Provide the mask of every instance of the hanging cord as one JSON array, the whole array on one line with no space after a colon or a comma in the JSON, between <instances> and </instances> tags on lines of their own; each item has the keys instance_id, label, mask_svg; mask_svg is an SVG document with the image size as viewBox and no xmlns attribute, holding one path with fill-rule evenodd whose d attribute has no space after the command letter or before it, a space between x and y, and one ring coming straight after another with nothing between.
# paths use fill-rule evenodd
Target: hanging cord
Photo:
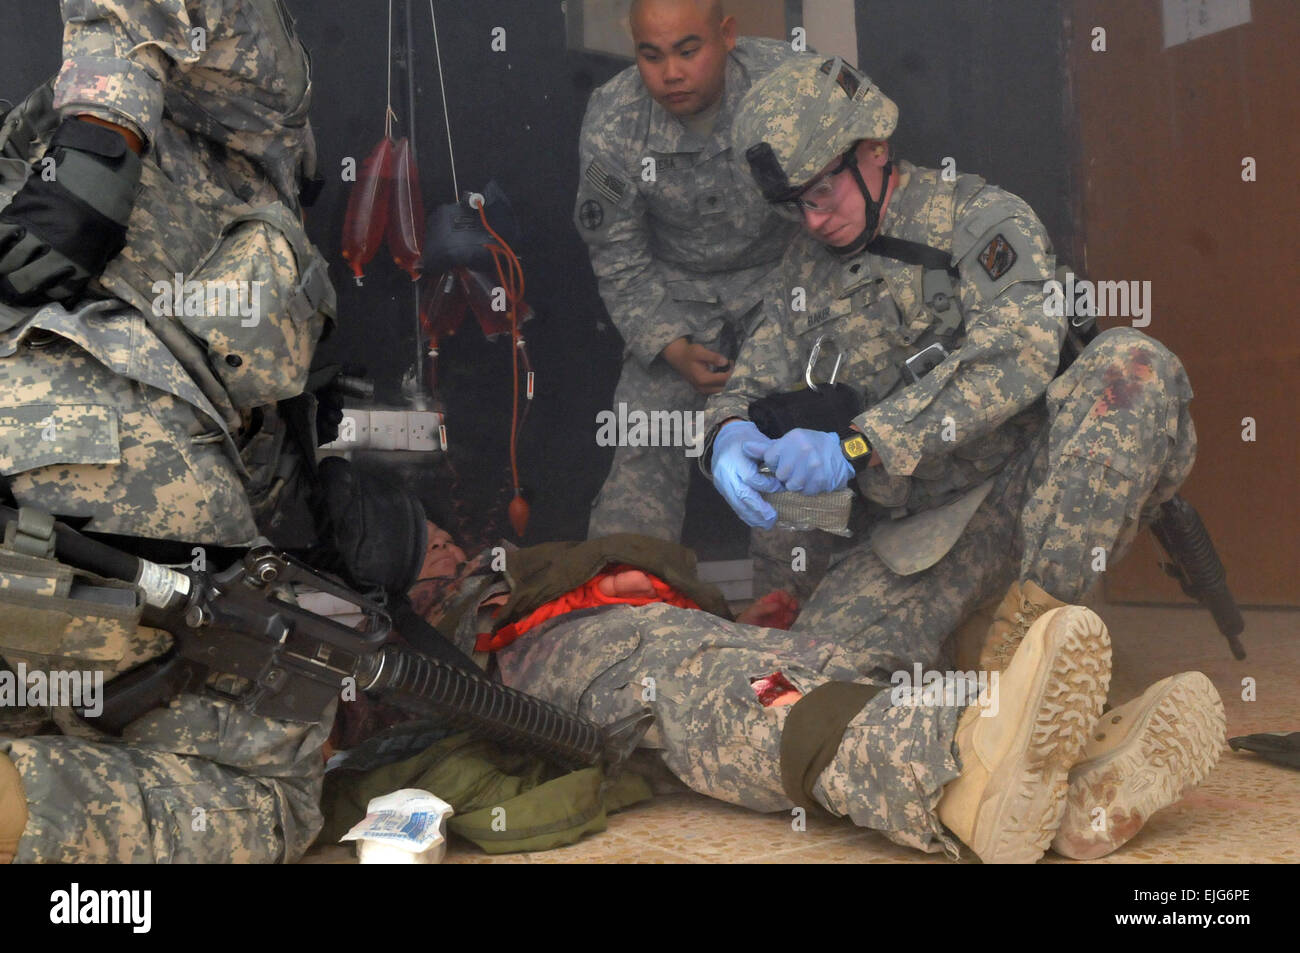
<instances>
[{"instance_id":1,"label":"hanging cord","mask_svg":"<svg viewBox=\"0 0 1300 953\"><path fill-rule=\"evenodd\" d=\"M388 28L386 94L385 127L385 138L392 139L392 123L397 118L392 106L392 43L393 21L393 0L388 1Z\"/></svg>"},{"instance_id":2,"label":"hanging cord","mask_svg":"<svg viewBox=\"0 0 1300 953\"><path fill-rule=\"evenodd\" d=\"M519 365L521 358L524 363L526 372L531 375L532 369L518 326L518 307L524 301L525 281L522 266L516 254L507 242L490 226L485 211L485 202L480 201L478 208L484 227L497 243L483 246L491 253L501 286L506 292L508 313L511 329L513 385L510 456L513 485L517 496L521 489L518 467L517 452L518 435L521 430L531 404L531 393L521 419L519 408Z\"/></svg>"},{"instance_id":3,"label":"hanging cord","mask_svg":"<svg viewBox=\"0 0 1300 953\"><path fill-rule=\"evenodd\" d=\"M412 14L412 6L415 0L404 0L407 86L407 103L410 114L407 125L412 158L416 155L416 119L417 115ZM413 287L413 309L416 351L415 371L414 406L418 409L424 409L425 379L421 335L419 287L417 283ZM413 235L412 247L420 247L424 240L424 235ZM423 228L424 222L415 223L417 228ZM390 40L390 62L392 55L391 38Z\"/></svg>"},{"instance_id":4,"label":"hanging cord","mask_svg":"<svg viewBox=\"0 0 1300 953\"><path fill-rule=\"evenodd\" d=\"M437 65L448 145L450 165L454 192L453 201L459 201L460 196L456 171L445 83L443 72L433 0L429 0L430 13L433 27Z\"/></svg>"}]
</instances>

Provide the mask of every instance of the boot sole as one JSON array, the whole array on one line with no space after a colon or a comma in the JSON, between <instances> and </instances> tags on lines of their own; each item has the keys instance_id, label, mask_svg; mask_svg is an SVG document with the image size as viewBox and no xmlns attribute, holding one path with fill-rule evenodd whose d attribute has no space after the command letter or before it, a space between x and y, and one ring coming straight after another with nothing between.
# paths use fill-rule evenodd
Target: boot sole
<instances>
[{"instance_id":1,"label":"boot sole","mask_svg":"<svg viewBox=\"0 0 1300 953\"><path fill-rule=\"evenodd\" d=\"M1219 759L1226 738L1226 720L1222 702L1210 679L1197 671L1166 678L1167 683L1145 706L1132 725L1129 739L1103 756L1076 766L1071 772L1065 814L1051 849L1072 859L1093 859L1109 854L1131 839L1154 813L1180 800L1186 791L1204 781ZM1093 830L1093 814L1100 807L1106 811L1104 830Z\"/></svg>"},{"instance_id":2,"label":"boot sole","mask_svg":"<svg viewBox=\"0 0 1300 953\"><path fill-rule=\"evenodd\" d=\"M1076 763L1101 712L1110 680L1110 642L1106 626L1096 614L1083 607L1071 606L1053 610L1044 635L1044 652L1027 710L1034 714L1024 720L1010 752L993 772L987 790L997 792L979 806L972 849L985 863L1034 863L1043 855L1054 838L1065 810L1070 768Z\"/></svg>"}]
</instances>

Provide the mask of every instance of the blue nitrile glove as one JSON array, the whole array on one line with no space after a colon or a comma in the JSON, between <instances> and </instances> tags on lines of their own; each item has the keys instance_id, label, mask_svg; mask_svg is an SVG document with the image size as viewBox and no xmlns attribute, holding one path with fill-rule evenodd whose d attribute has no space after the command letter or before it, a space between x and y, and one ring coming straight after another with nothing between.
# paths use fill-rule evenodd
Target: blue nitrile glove
<instances>
[{"instance_id":1,"label":"blue nitrile glove","mask_svg":"<svg viewBox=\"0 0 1300 953\"><path fill-rule=\"evenodd\" d=\"M758 473L758 468L764 453L772 441L761 433L753 423L748 421L732 421L722 426L713 443L711 470L715 487L740 518L749 526L770 530L775 524L777 516L775 510L759 496L759 492L776 492L784 489L776 478Z\"/></svg>"},{"instance_id":2,"label":"blue nitrile glove","mask_svg":"<svg viewBox=\"0 0 1300 953\"><path fill-rule=\"evenodd\" d=\"M787 490L813 495L829 492L843 488L855 474L854 468L845 457L840 444L840 437L834 433L798 428L769 443L763 457L764 461Z\"/></svg>"}]
</instances>

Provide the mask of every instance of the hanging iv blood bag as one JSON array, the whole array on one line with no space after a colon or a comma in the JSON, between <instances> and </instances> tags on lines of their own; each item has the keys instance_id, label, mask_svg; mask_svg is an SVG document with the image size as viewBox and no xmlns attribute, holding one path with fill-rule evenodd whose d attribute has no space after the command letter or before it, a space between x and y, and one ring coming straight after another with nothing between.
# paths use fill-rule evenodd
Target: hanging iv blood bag
<instances>
[{"instance_id":1,"label":"hanging iv blood bag","mask_svg":"<svg viewBox=\"0 0 1300 953\"><path fill-rule=\"evenodd\" d=\"M393 160L392 202L387 222L387 242L396 264L410 275L413 281L420 277L421 249L425 226L425 217L414 147L404 136L396 144Z\"/></svg>"},{"instance_id":2,"label":"hanging iv blood bag","mask_svg":"<svg viewBox=\"0 0 1300 953\"><path fill-rule=\"evenodd\" d=\"M372 151L366 159L351 192L345 218L342 248L342 254L358 280L363 277L365 267L374 257L385 234L388 221L393 168L394 142L386 136Z\"/></svg>"}]
</instances>

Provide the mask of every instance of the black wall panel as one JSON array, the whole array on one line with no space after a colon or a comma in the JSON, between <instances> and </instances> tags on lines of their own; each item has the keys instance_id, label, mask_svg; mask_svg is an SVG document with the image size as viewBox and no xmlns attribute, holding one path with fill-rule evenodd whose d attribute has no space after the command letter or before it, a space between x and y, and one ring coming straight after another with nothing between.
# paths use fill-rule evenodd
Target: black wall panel
<instances>
[{"instance_id":1,"label":"black wall panel","mask_svg":"<svg viewBox=\"0 0 1300 953\"><path fill-rule=\"evenodd\" d=\"M972 172L1024 198L1038 213L1063 256L1070 254L1075 236L1071 216L1072 161L1076 150L1066 76L1066 23L1060 0L1000 0L996 4L960 2L956 0L858 0L856 7L860 65L900 107L900 121L893 139L898 153L921 166L940 167L945 157L954 158L957 172Z\"/></svg>"}]
</instances>

